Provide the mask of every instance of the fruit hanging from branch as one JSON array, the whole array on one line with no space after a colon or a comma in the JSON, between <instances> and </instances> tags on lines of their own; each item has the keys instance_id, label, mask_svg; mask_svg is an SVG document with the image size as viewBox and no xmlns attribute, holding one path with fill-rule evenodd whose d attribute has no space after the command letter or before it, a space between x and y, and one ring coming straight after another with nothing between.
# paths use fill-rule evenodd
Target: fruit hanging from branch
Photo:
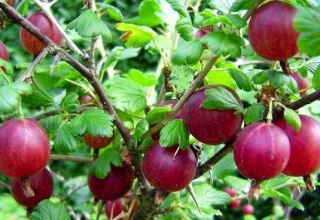
<instances>
[{"instance_id":1,"label":"fruit hanging from branch","mask_svg":"<svg viewBox=\"0 0 320 220\"><path fill-rule=\"evenodd\" d=\"M44 169L44 170L37 174L31 177L30 178L30 182L31 188L34 192L34 196L30 197L26 197L24 193L23 186L20 180L12 180L11 187L12 194L15 200L20 204L28 208L33 208L37 206L37 204L43 200L48 199L52 196L53 190L53 179L50 173L47 169Z\"/></svg>"},{"instance_id":2,"label":"fruit hanging from branch","mask_svg":"<svg viewBox=\"0 0 320 220\"><path fill-rule=\"evenodd\" d=\"M93 136L89 135L84 135L83 139L86 144L91 148L97 149L105 147L111 143L113 139L112 137Z\"/></svg>"},{"instance_id":3,"label":"fruit hanging from branch","mask_svg":"<svg viewBox=\"0 0 320 220\"><path fill-rule=\"evenodd\" d=\"M302 97L306 95L308 87L309 87L309 81L301 76L300 75L298 72L294 71L292 71L292 76L293 78L296 82L300 92L300 96Z\"/></svg>"},{"instance_id":4,"label":"fruit hanging from branch","mask_svg":"<svg viewBox=\"0 0 320 220\"><path fill-rule=\"evenodd\" d=\"M281 173L285 168L288 162L290 153L290 144L287 136L283 130L277 126L272 124L262 122L258 122L250 125L243 129L238 135L234 144L234 152L233 150L234 159L239 170L243 175L252 180L252 185L249 197L257 196L259 193L259 184L264 180L270 179Z\"/></svg>"},{"instance_id":5,"label":"fruit hanging from branch","mask_svg":"<svg viewBox=\"0 0 320 220\"><path fill-rule=\"evenodd\" d=\"M50 156L50 145L47 133L45 131L38 122L32 119L11 119L4 123L0 128L0 172L8 177L16 179L24 179L34 175L42 171L48 163Z\"/></svg>"},{"instance_id":6,"label":"fruit hanging from branch","mask_svg":"<svg viewBox=\"0 0 320 220\"><path fill-rule=\"evenodd\" d=\"M217 87L222 87L228 90L239 102L242 106L239 96L232 90L224 86L216 85L217 86L204 87L196 91L189 99L184 107L184 119L187 125L187 127L191 135L192 135L198 140L205 144L216 145L228 142L230 140L235 136L241 125L243 120L242 116L236 114L235 110L212 110L204 109L202 105L207 99L205 92L206 89Z\"/></svg>"},{"instance_id":7,"label":"fruit hanging from branch","mask_svg":"<svg viewBox=\"0 0 320 220\"><path fill-rule=\"evenodd\" d=\"M40 29L40 31L58 45L60 45L62 41L62 36L58 29L57 28L50 20L47 16L47 15L41 12L36 12L29 17L28 20L30 22L35 26ZM20 33L20 39L23 46L27 51L36 56L36 55L40 54L43 49L45 48L45 45L24 28L21 28Z\"/></svg>"},{"instance_id":8,"label":"fruit hanging from branch","mask_svg":"<svg viewBox=\"0 0 320 220\"><path fill-rule=\"evenodd\" d=\"M313 185L309 178L310 174L316 170L320 165L320 135L320 123L314 119L308 116L304 115L300 115L301 125L300 130L296 131L293 126L288 125L283 118L276 121L275 124L281 128L286 134L290 142L290 155L288 163L284 169L283 173L290 176L300 176L305 177L308 191L313 191L314 186Z\"/></svg>"},{"instance_id":9,"label":"fruit hanging from branch","mask_svg":"<svg viewBox=\"0 0 320 220\"><path fill-rule=\"evenodd\" d=\"M96 199L100 199L104 201L109 201L118 199L125 195L130 189L132 185L133 181L135 177L135 174L131 166L130 166L125 163L120 167L112 166L110 172L104 179L100 179L93 175L89 175L88 180L88 185L90 190Z\"/></svg>"},{"instance_id":10,"label":"fruit hanging from branch","mask_svg":"<svg viewBox=\"0 0 320 220\"><path fill-rule=\"evenodd\" d=\"M147 179L152 185L158 189L166 192L170 192L179 191L185 188L193 179L196 173L197 164L197 160L194 154L190 148L185 149L187 150L178 149L178 147L174 147L164 148L160 146L159 142L155 141L150 147L145 154L143 162L143 170L144 174Z\"/></svg>"},{"instance_id":11,"label":"fruit hanging from branch","mask_svg":"<svg viewBox=\"0 0 320 220\"><path fill-rule=\"evenodd\" d=\"M9 55L7 50L5 46L1 40L0 42L0 58L6 61L9 61Z\"/></svg>"},{"instance_id":12,"label":"fruit hanging from branch","mask_svg":"<svg viewBox=\"0 0 320 220\"><path fill-rule=\"evenodd\" d=\"M294 28L293 20L298 10L289 4L283 1L271 1L264 4L254 11L251 17L248 28L249 36L249 40L251 45L256 53L262 57L269 60L276 60L285 61L294 56L298 52L297 41L299 34Z\"/></svg>"}]
</instances>

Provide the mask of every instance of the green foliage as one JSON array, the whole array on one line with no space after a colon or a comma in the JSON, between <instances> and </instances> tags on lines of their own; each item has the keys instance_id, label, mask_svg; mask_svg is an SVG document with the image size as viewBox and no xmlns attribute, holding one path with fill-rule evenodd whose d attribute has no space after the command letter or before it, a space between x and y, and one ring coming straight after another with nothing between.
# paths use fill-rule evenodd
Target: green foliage
<instances>
[{"instance_id":1,"label":"green foliage","mask_svg":"<svg viewBox=\"0 0 320 220\"><path fill-rule=\"evenodd\" d=\"M86 37L95 37L101 35L103 35L107 41L111 41L112 37L112 35L107 25L91 10L86 10L85 12L81 13L81 14L78 18L71 22L68 26L71 29L75 29L81 36Z\"/></svg>"},{"instance_id":2,"label":"green foliage","mask_svg":"<svg viewBox=\"0 0 320 220\"><path fill-rule=\"evenodd\" d=\"M202 107L206 109L229 110L232 109L239 113L241 113L243 110L241 105L237 99L229 90L224 87L220 86L215 86L217 87L210 88L205 90L205 95L207 96L207 100L203 103Z\"/></svg>"},{"instance_id":3,"label":"green foliage","mask_svg":"<svg viewBox=\"0 0 320 220\"><path fill-rule=\"evenodd\" d=\"M199 60L203 52L204 48L203 44L201 44L201 42L196 40L188 41L188 42L182 39L180 39L177 50L175 52L172 58L172 62L177 65L186 65L184 64L191 65L196 64Z\"/></svg>"},{"instance_id":4,"label":"green foliage","mask_svg":"<svg viewBox=\"0 0 320 220\"><path fill-rule=\"evenodd\" d=\"M48 200L44 200L38 205L34 212L32 212L30 219L35 220L44 220L42 219L51 220L58 220L56 219L63 220L69 220L71 219L68 213L66 206L62 203L54 203Z\"/></svg>"},{"instance_id":5,"label":"green foliage","mask_svg":"<svg viewBox=\"0 0 320 220\"><path fill-rule=\"evenodd\" d=\"M188 145L188 141L189 137L187 128L185 124L182 120L178 119L175 119L168 124L161 130L160 134L160 138L159 142L162 147L171 147L177 145L182 149L186 149Z\"/></svg>"},{"instance_id":6,"label":"green foliage","mask_svg":"<svg viewBox=\"0 0 320 220\"><path fill-rule=\"evenodd\" d=\"M102 179L103 179L110 173L112 164L114 166L120 167L122 164L121 156L119 152L116 150L110 147L104 150L104 151L98 158L95 162L93 168L94 174L97 178Z\"/></svg>"}]
</instances>

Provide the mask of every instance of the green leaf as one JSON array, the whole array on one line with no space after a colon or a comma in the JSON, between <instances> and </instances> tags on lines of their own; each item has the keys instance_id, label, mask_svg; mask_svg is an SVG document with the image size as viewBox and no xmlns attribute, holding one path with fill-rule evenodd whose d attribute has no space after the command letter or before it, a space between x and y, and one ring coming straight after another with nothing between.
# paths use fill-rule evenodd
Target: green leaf
<instances>
[{"instance_id":1,"label":"green leaf","mask_svg":"<svg viewBox=\"0 0 320 220\"><path fill-rule=\"evenodd\" d=\"M213 32L208 34L203 38L200 40L204 43L207 44L209 49L213 51L215 55L220 56L226 56L230 55L232 57L238 57L241 53L241 47L244 47L245 44L243 39L239 36L235 34L226 34L222 32Z\"/></svg>"},{"instance_id":2,"label":"green leaf","mask_svg":"<svg viewBox=\"0 0 320 220\"><path fill-rule=\"evenodd\" d=\"M266 112L265 109L264 105L260 103L259 103L251 105L249 108L248 107L245 111L244 119L246 124L251 124L258 121L263 120Z\"/></svg>"},{"instance_id":3,"label":"green leaf","mask_svg":"<svg viewBox=\"0 0 320 220\"><path fill-rule=\"evenodd\" d=\"M281 72L273 70L268 70L268 78L271 86L275 88L279 88L283 86L284 84L290 80L289 76L288 76Z\"/></svg>"},{"instance_id":4,"label":"green leaf","mask_svg":"<svg viewBox=\"0 0 320 220\"><path fill-rule=\"evenodd\" d=\"M230 201L230 196L226 193L215 189L210 185L207 183L201 183L203 184L195 185L194 187L194 191L200 208L211 207L209 206L218 205L224 205L229 203ZM190 203L194 203L192 198L190 194L188 194L187 198L187 202Z\"/></svg>"},{"instance_id":5,"label":"green leaf","mask_svg":"<svg viewBox=\"0 0 320 220\"><path fill-rule=\"evenodd\" d=\"M188 88L193 79L194 75L194 70L192 69L188 66L183 65L179 66L174 65L173 68L172 73L170 77L170 81L175 87L177 91L177 92L182 93Z\"/></svg>"},{"instance_id":6,"label":"green leaf","mask_svg":"<svg viewBox=\"0 0 320 220\"><path fill-rule=\"evenodd\" d=\"M234 1L232 5L230 10L233 12L236 12L242 10L247 10L253 7L253 6L256 1L254 0L238 0Z\"/></svg>"},{"instance_id":7,"label":"green leaf","mask_svg":"<svg viewBox=\"0 0 320 220\"><path fill-rule=\"evenodd\" d=\"M186 7L185 6L183 1L181 0L167 0L167 1L171 6L173 9L174 10L179 13L179 15L186 18L190 18L190 16Z\"/></svg>"},{"instance_id":8,"label":"green leaf","mask_svg":"<svg viewBox=\"0 0 320 220\"><path fill-rule=\"evenodd\" d=\"M281 201L287 205L294 207L300 210L304 210L304 208L302 204L300 202L296 201L282 193L273 189L267 188L263 188L262 190L262 194L266 196L272 197L276 199Z\"/></svg>"},{"instance_id":9,"label":"green leaf","mask_svg":"<svg viewBox=\"0 0 320 220\"><path fill-rule=\"evenodd\" d=\"M95 176L100 179L103 179L110 173L112 164L113 165L119 167L122 165L122 161L120 153L116 150L110 147L108 147L98 158L95 162L93 168Z\"/></svg>"},{"instance_id":10,"label":"green leaf","mask_svg":"<svg viewBox=\"0 0 320 220\"><path fill-rule=\"evenodd\" d=\"M4 60L0 58L0 67L4 67L5 69L5 74L7 74L12 75L13 73L13 68L10 62Z\"/></svg>"},{"instance_id":11,"label":"green leaf","mask_svg":"<svg viewBox=\"0 0 320 220\"><path fill-rule=\"evenodd\" d=\"M298 113L297 114L294 110L287 108L285 108L284 115L284 117L288 125L293 126L296 131L298 132L301 128L301 121L299 116Z\"/></svg>"},{"instance_id":12,"label":"green leaf","mask_svg":"<svg viewBox=\"0 0 320 220\"><path fill-rule=\"evenodd\" d=\"M84 112L80 115L71 120L72 126L75 133L79 135L87 134L89 135L96 136L111 137L113 133L113 117L104 111L100 109L91 109Z\"/></svg>"},{"instance_id":13,"label":"green leaf","mask_svg":"<svg viewBox=\"0 0 320 220\"><path fill-rule=\"evenodd\" d=\"M227 176L224 180L227 186L229 186L235 190L235 191L239 193L244 192L242 193L247 193L250 187L250 181L246 179L244 179L234 176Z\"/></svg>"},{"instance_id":14,"label":"green leaf","mask_svg":"<svg viewBox=\"0 0 320 220\"><path fill-rule=\"evenodd\" d=\"M124 47L117 46L112 49L112 50L108 55L108 57L103 66L102 70L105 71L110 67L114 67L118 62L121 58L124 52Z\"/></svg>"},{"instance_id":15,"label":"green leaf","mask_svg":"<svg viewBox=\"0 0 320 220\"><path fill-rule=\"evenodd\" d=\"M56 116L51 116L40 120L39 123L44 127L47 132L47 133L51 134L55 134L57 130L61 124L63 120L62 116L60 115L54 115Z\"/></svg>"},{"instance_id":16,"label":"green leaf","mask_svg":"<svg viewBox=\"0 0 320 220\"><path fill-rule=\"evenodd\" d=\"M137 112L142 111L145 107L147 102L146 98L145 93L142 88L133 81L126 79L121 78L117 77L119 78L114 78L107 86L107 94L113 99L114 103L115 106L119 109L124 111Z\"/></svg>"},{"instance_id":17,"label":"green leaf","mask_svg":"<svg viewBox=\"0 0 320 220\"><path fill-rule=\"evenodd\" d=\"M200 41L196 40L188 41L188 42L180 38L178 46L172 58L173 63L177 65L186 65L184 64L192 65L197 63L200 59L204 49L204 46Z\"/></svg>"},{"instance_id":18,"label":"green leaf","mask_svg":"<svg viewBox=\"0 0 320 220\"><path fill-rule=\"evenodd\" d=\"M216 164L212 170L213 172L213 176L219 179L221 179L229 175L231 175L235 173L236 167L233 157L233 154L231 153L227 155Z\"/></svg>"},{"instance_id":19,"label":"green leaf","mask_svg":"<svg viewBox=\"0 0 320 220\"><path fill-rule=\"evenodd\" d=\"M54 203L48 200L43 200L45 201L40 202L36 208L33 211L30 218L32 220L69 220L71 219L68 213L67 208L64 203L58 202L59 203Z\"/></svg>"},{"instance_id":20,"label":"green leaf","mask_svg":"<svg viewBox=\"0 0 320 220\"><path fill-rule=\"evenodd\" d=\"M310 56L316 56L320 54L320 45L319 47L320 41L319 39L320 35L320 26L318 22L317 21L319 20L320 16L320 7L316 7L318 8L301 8L295 17L294 24L295 24L295 28L301 33L298 40L298 44L300 51L305 53L309 55Z\"/></svg>"},{"instance_id":21,"label":"green leaf","mask_svg":"<svg viewBox=\"0 0 320 220\"><path fill-rule=\"evenodd\" d=\"M312 81L313 87L316 89L320 89L320 64L314 73L314 75Z\"/></svg>"},{"instance_id":22,"label":"green leaf","mask_svg":"<svg viewBox=\"0 0 320 220\"><path fill-rule=\"evenodd\" d=\"M162 129L160 133L160 145L163 147L171 147L177 144L179 144L180 148L182 149L186 149L188 145L189 136L188 131L185 124L182 120L178 119L172 121L163 128Z\"/></svg>"},{"instance_id":23,"label":"green leaf","mask_svg":"<svg viewBox=\"0 0 320 220\"><path fill-rule=\"evenodd\" d=\"M152 27L164 24L164 19L163 21L164 16L160 6L159 1L155 0L144 0L144 1L140 3L139 10L139 15L137 18L131 19L129 21L130 23L134 23L134 24Z\"/></svg>"},{"instance_id":24,"label":"green leaf","mask_svg":"<svg viewBox=\"0 0 320 220\"><path fill-rule=\"evenodd\" d=\"M131 80L144 87L149 87L154 86L157 84L157 80L155 75L151 73L151 74L141 72L140 70L135 69L131 69L128 74L125 74L124 77Z\"/></svg>"},{"instance_id":25,"label":"green leaf","mask_svg":"<svg viewBox=\"0 0 320 220\"><path fill-rule=\"evenodd\" d=\"M111 19L116 20L114 21L122 22L124 19L122 14L120 10L117 8L109 4L107 4L105 8L107 12Z\"/></svg>"},{"instance_id":26,"label":"green leaf","mask_svg":"<svg viewBox=\"0 0 320 220\"><path fill-rule=\"evenodd\" d=\"M176 22L176 26L175 26L177 31L180 35L185 41L189 41L193 39L194 36L193 31L193 27L190 19L186 18L181 18Z\"/></svg>"},{"instance_id":27,"label":"green leaf","mask_svg":"<svg viewBox=\"0 0 320 220\"><path fill-rule=\"evenodd\" d=\"M215 86L217 87L207 89L205 90L205 94L207 97L207 99L202 105L203 108L208 109L227 110L232 109L239 113L243 111L243 109L241 105L234 95L227 89L225 87L219 86Z\"/></svg>"},{"instance_id":28,"label":"green leaf","mask_svg":"<svg viewBox=\"0 0 320 220\"><path fill-rule=\"evenodd\" d=\"M128 38L126 44L127 47L142 47L144 46L152 40L155 40L157 35L151 28L144 26L140 26L132 24L123 23L119 23L116 25L116 29L122 31L124 31L128 33Z\"/></svg>"},{"instance_id":29,"label":"green leaf","mask_svg":"<svg viewBox=\"0 0 320 220\"><path fill-rule=\"evenodd\" d=\"M226 15L227 19L231 22L231 24L237 28L241 28L245 27L247 23L246 20L245 20L239 15Z\"/></svg>"},{"instance_id":30,"label":"green leaf","mask_svg":"<svg viewBox=\"0 0 320 220\"><path fill-rule=\"evenodd\" d=\"M74 92L71 92L69 93L62 99L61 106L65 111L70 112L74 112L80 104L79 100L78 99L78 94Z\"/></svg>"},{"instance_id":31,"label":"green leaf","mask_svg":"<svg viewBox=\"0 0 320 220\"><path fill-rule=\"evenodd\" d=\"M162 121L166 114L167 113L171 110L171 106L169 105L165 105L167 106L157 107L156 107L150 111L148 113L146 117L146 118L150 124L155 124Z\"/></svg>"},{"instance_id":32,"label":"green leaf","mask_svg":"<svg viewBox=\"0 0 320 220\"><path fill-rule=\"evenodd\" d=\"M241 71L234 69L230 69L228 70L230 74L237 84L238 88L248 92L252 90L253 88L251 81L248 76Z\"/></svg>"},{"instance_id":33,"label":"green leaf","mask_svg":"<svg viewBox=\"0 0 320 220\"><path fill-rule=\"evenodd\" d=\"M318 21L320 20L320 7L316 7L318 8L300 8L294 19L294 24L296 29L300 32L320 32L320 25Z\"/></svg>"},{"instance_id":34,"label":"green leaf","mask_svg":"<svg viewBox=\"0 0 320 220\"><path fill-rule=\"evenodd\" d=\"M266 82L267 80L268 82L268 73L267 71L264 71L260 72L254 75L252 79L253 83L256 84L262 84Z\"/></svg>"},{"instance_id":35,"label":"green leaf","mask_svg":"<svg viewBox=\"0 0 320 220\"><path fill-rule=\"evenodd\" d=\"M107 25L91 10L86 10L85 12L81 13L81 15L70 23L67 28L74 29L82 36L85 37L89 37L102 35L105 37L106 41L110 42L112 39L112 35Z\"/></svg>"},{"instance_id":36,"label":"green leaf","mask_svg":"<svg viewBox=\"0 0 320 220\"><path fill-rule=\"evenodd\" d=\"M304 33L300 34L300 36L298 40L298 46L301 52L305 53L312 57L312 56L316 56L320 55L320 32L311 32L309 33Z\"/></svg>"},{"instance_id":37,"label":"green leaf","mask_svg":"<svg viewBox=\"0 0 320 220\"><path fill-rule=\"evenodd\" d=\"M73 125L69 122L65 122L58 128L54 141L54 147L56 152L71 152L75 150L79 144L79 140L73 131Z\"/></svg>"},{"instance_id":38,"label":"green leaf","mask_svg":"<svg viewBox=\"0 0 320 220\"><path fill-rule=\"evenodd\" d=\"M0 113L5 114L11 113L15 112L18 108L19 103L20 101L20 97L18 91L11 85L7 85L0 87Z\"/></svg>"},{"instance_id":39,"label":"green leaf","mask_svg":"<svg viewBox=\"0 0 320 220\"><path fill-rule=\"evenodd\" d=\"M32 94L32 88L28 83L20 82L14 82L14 83L10 85L21 95L28 95Z\"/></svg>"},{"instance_id":40,"label":"green leaf","mask_svg":"<svg viewBox=\"0 0 320 220\"><path fill-rule=\"evenodd\" d=\"M205 79L207 84L212 85L217 85L217 84L226 86L230 88L235 90L237 87L236 83L235 82L232 77L231 77L227 71L219 69L212 69L214 70L210 70Z\"/></svg>"},{"instance_id":41,"label":"green leaf","mask_svg":"<svg viewBox=\"0 0 320 220\"><path fill-rule=\"evenodd\" d=\"M134 137L136 141L141 141L141 139L143 135L144 134L148 131L149 127L149 125L148 120L144 118L145 119L140 120L137 125L135 130Z\"/></svg>"}]
</instances>

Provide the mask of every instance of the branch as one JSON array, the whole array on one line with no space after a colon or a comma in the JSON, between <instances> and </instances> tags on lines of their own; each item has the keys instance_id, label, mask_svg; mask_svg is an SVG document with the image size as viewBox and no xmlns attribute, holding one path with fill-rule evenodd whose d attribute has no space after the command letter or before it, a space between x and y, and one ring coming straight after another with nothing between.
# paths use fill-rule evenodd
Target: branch
<instances>
[{"instance_id":1,"label":"branch","mask_svg":"<svg viewBox=\"0 0 320 220\"><path fill-rule=\"evenodd\" d=\"M92 158L85 157L79 156L64 155L60 155L52 154L50 157L51 160L62 161L70 161L82 163L92 163L94 162Z\"/></svg>"},{"instance_id":2,"label":"branch","mask_svg":"<svg viewBox=\"0 0 320 220\"><path fill-rule=\"evenodd\" d=\"M89 58L88 57L88 55L80 50L75 44L69 37L61 26L52 14L50 10L50 7L56 2L52 3L44 3L39 0L33 0L38 6L48 17L57 28L59 31L63 36L69 48L82 58L85 59Z\"/></svg>"},{"instance_id":3,"label":"branch","mask_svg":"<svg viewBox=\"0 0 320 220\"><path fill-rule=\"evenodd\" d=\"M36 68L39 63L45 58L48 53L49 48L45 48L33 61L29 67L27 69L17 80L19 82L20 82L24 81L32 76L32 74Z\"/></svg>"},{"instance_id":4,"label":"branch","mask_svg":"<svg viewBox=\"0 0 320 220\"><path fill-rule=\"evenodd\" d=\"M151 136L153 134L158 131L166 125L173 116L183 107L186 102L203 81L206 76L212 68L216 62L218 58L219 57L212 57L209 61L208 63L202 71L200 71L197 77L192 83L189 88L180 99L172 110L168 113L167 117L163 119L163 121L157 124L153 127L145 134L143 138L147 138Z\"/></svg>"},{"instance_id":5,"label":"branch","mask_svg":"<svg viewBox=\"0 0 320 220\"><path fill-rule=\"evenodd\" d=\"M297 110L309 104L311 104L311 103L320 99L320 90L318 90L308 95L303 97L297 101L292 103L289 105L287 106L290 108L294 110Z\"/></svg>"},{"instance_id":6,"label":"branch","mask_svg":"<svg viewBox=\"0 0 320 220\"><path fill-rule=\"evenodd\" d=\"M203 164L202 165L198 167L197 173L195 179L199 178L201 176L212 168L212 166L216 165L217 163L229 153L232 152L233 147L233 143L228 143L219 151L211 158Z\"/></svg>"},{"instance_id":7,"label":"branch","mask_svg":"<svg viewBox=\"0 0 320 220\"><path fill-rule=\"evenodd\" d=\"M45 35L37 28L26 19L16 12L16 10L4 3L0 3L0 7L7 16L14 22L15 22L27 30L47 46L54 48L54 51L60 53L62 56L62 58L77 70L87 79L94 89L99 97L105 111L114 117L114 122L125 142L130 152L131 153L135 151L134 143L129 130L125 126L117 114L111 102L107 96L102 86L93 73L87 68L77 60L75 59L69 54L64 50L57 45L49 38ZM139 154L135 153L132 157L134 166L140 183L144 184L146 181L144 175L143 177L140 161Z\"/></svg>"},{"instance_id":8,"label":"branch","mask_svg":"<svg viewBox=\"0 0 320 220\"><path fill-rule=\"evenodd\" d=\"M0 185L1 185L6 189L10 191L11 191L11 189L10 185L0 180Z\"/></svg>"}]
</instances>

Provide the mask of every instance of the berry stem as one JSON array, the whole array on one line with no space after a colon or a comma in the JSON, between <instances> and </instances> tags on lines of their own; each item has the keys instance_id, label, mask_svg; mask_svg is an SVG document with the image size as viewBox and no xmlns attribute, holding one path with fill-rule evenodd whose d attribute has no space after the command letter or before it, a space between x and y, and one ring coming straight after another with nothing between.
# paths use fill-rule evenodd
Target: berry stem
<instances>
[{"instance_id":1,"label":"berry stem","mask_svg":"<svg viewBox=\"0 0 320 220\"><path fill-rule=\"evenodd\" d=\"M258 198L260 194L260 182L255 180L252 180L251 182L251 186L250 186L248 198L249 200L254 199L258 199Z\"/></svg>"},{"instance_id":2,"label":"berry stem","mask_svg":"<svg viewBox=\"0 0 320 220\"><path fill-rule=\"evenodd\" d=\"M101 215L104 204L105 203L101 200L102 201L99 201L97 214L96 219L97 220L99 220Z\"/></svg>"},{"instance_id":3,"label":"berry stem","mask_svg":"<svg viewBox=\"0 0 320 220\"><path fill-rule=\"evenodd\" d=\"M307 191L309 192L313 192L315 189L315 187L313 183L312 179L310 175L305 176L303 177L306 187Z\"/></svg>"},{"instance_id":4,"label":"berry stem","mask_svg":"<svg viewBox=\"0 0 320 220\"><path fill-rule=\"evenodd\" d=\"M269 103L269 108L267 117L266 117L268 125L269 124L271 124L273 119L273 114L272 116L273 110L273 103L271 99Z\"/></svg>"},{"instance_id":5,"label":"berry stem","mask_svg":"<svg viewBox=\"0 0 320 220\"><path fill-rule=\"evenodd\" d=\"M35 195L35 194L32 188L31 187L30 178L26 178L21 180L23 192L24 194L27 198L34 197Z\"/></svg>"},{"instance_id":6,"label":"berry stem","mask_svg":"<svg viewBox=\"0 0 320 220\"><path fill-rule=\"evenodd\" d=\"M29 220L32 213L33 209L34 208L27 208L26 211L26 216Z\"/></svg>"},{"instance_id":7,"label":"berry stem","mask_svg":"<svg viewBox=\"0 0 320 220\"><path fill-rule=\"evenodd\" d=\"M282 71L285 72L283 73L287 75L291 75L291 72L288 61L286 60L282 61L280 61L280 65L282 69Z\"/></svg>"},{"instance_id":8,"label":"berry stem","mask_svg":"<svg viewBox=\"0 0 320 220\"><path fill-rule=\"evenodd\" d=\"M94 161L98 159L97 158L99 157L99 149L94 149L93 152L93 159Z\"/></svg>"}]
</instances>

